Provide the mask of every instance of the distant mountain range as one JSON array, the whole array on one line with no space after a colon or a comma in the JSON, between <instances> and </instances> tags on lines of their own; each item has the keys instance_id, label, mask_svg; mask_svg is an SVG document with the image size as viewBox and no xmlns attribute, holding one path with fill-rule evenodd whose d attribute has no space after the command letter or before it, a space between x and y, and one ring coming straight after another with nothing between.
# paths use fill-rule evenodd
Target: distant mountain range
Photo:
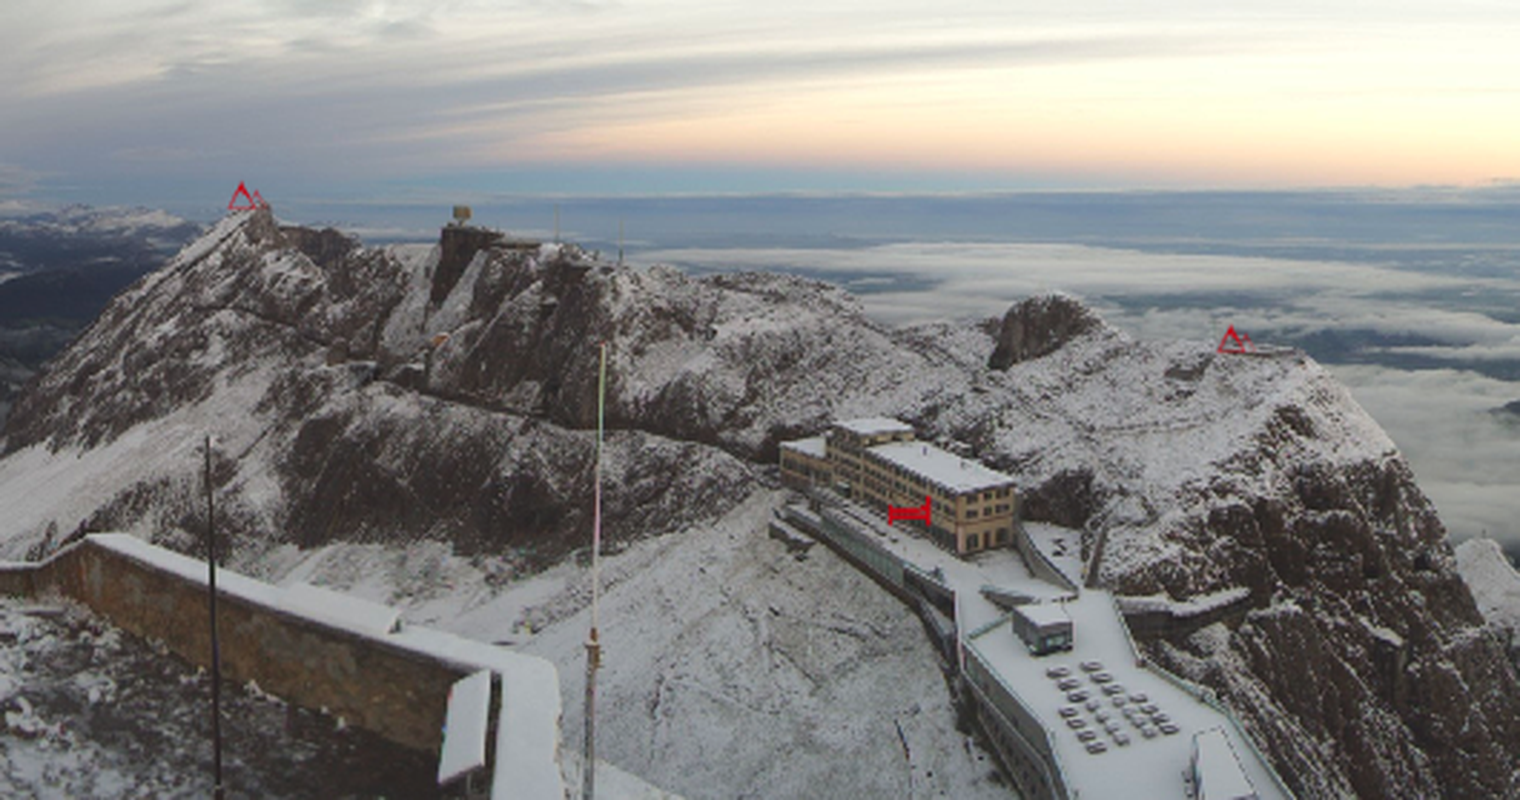
<instances>
[{"instance_id":1,"label":"distant mountain range","mask_svg":"<svg viewBox=\"0 0 1520 800\"><path fill-rule=\"evenodd\" d=\"M35 210L0 218L0 422L8 413L13 398L23 383L47 360L57 353L100 313L112 297L147 273L163 265L179 249L203 230L203 226L160 211L141 208L94 208L76 205L48 211Z\"/></svg>"}]
</instances>

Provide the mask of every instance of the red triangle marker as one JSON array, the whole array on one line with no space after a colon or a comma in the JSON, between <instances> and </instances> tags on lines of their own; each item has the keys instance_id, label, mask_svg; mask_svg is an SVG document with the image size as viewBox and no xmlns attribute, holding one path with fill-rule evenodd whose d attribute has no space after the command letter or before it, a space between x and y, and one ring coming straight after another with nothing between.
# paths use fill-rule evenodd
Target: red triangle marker
<instances>
[{"instance_id":1,"label":"red triangle marker","mask_svg":"<svg viewBox=\"0 0 1520 800\"><path fill-rule=\"evenodd\" d=\"M257 206L253 198L249 193L244 183L240 181L239 185L233 195L228 206L228 211L239 211L254 210ZM246 201L246 205L238 205L238 199L240 196Z\"/></svg>"},{"instance_id":2,"label":"red triangle marker","mask_svg":"<svg viewBox=\"0 0 1520 800\"><path fill-rule=\"evenodd\" d=\"M1222 338L1217 350L1220 353L1239 354L1244 354L1248 353L1247 344L1250 340L1248 334L1243 342L1240 334L1238 334L1232 324L1230 325L1226 333ZM1226 343L1233 341L1233 347L1227 347Z\"/></svg>"}]
</instances>

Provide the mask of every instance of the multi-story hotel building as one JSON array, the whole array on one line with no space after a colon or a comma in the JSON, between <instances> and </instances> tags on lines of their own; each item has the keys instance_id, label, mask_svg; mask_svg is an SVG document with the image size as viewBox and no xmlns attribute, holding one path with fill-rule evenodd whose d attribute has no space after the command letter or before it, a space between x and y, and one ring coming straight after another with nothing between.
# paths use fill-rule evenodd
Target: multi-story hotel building
<instances>
[{"instance_id":1,"label":"multi-story hotel building","mask_svg":"<svg viewBox=\"0 0 1520 800\"><path fill-rule=\"evenodd\" d=\"M795 488L827 487L886 512L887 507L921 507L928 497L931 507L929 526L912 520L906 524L920 526L934 540L959 555L1012 544L1016 497L1011 477L916 439L912 426L891 418L866 418L835 423L824 436L785 442L780 447L782 481Z\"/></svg>"}]
</instances>

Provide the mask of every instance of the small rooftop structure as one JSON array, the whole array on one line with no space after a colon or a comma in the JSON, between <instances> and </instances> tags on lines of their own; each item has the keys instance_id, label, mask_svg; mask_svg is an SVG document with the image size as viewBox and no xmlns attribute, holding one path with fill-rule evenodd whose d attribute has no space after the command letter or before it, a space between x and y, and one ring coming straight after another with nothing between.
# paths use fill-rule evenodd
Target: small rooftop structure
<instances>
[{"instance_id":1,"label":"small rooftop structure","mask_svg":"<svg viewBox=\"0 0 1520 800\"><path fill-rule=\"evenodd\" d=\"M888 462L920 477L959 493L1011 486L1014 481L1012 477L984 466L978 461L961 457L937 447L918 442L892 442L871 447L870 452Z\"/></svg>"},{"instance_id":2,"label":"small rooftop structure","mask_svg":"<svg viewBox=\"0 0 1520 800\"><path fill-rule=\"evenodd\" d=\"M1034 603L1015 606L1010 616L1013 630L1033 654L1042 655L1061 650L1070 650L1073 645L1073 622L1063 607L1057 604Z\"/></svg>"}]
</instances>

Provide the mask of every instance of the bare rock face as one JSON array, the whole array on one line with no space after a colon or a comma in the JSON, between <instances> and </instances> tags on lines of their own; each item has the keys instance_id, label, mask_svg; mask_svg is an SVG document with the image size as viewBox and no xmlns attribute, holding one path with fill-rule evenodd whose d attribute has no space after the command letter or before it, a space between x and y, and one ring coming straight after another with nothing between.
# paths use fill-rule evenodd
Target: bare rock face
<instances>
[{"instance_id":1,"label":"bare rock face","mask_svg":"<svg viewBox=\"0 0 1520 800\"><path fill-rule=\"evenodd\" d=\"M1072 339L1102 327L1102 321L1076 299L1062 295L1049 295L1027 299L1017 304L1005 314L996 340L997 346L988 361L988 368L996 370L1006 370L1010 365L1051 354Z\"/></svg>"}]
</instances>

